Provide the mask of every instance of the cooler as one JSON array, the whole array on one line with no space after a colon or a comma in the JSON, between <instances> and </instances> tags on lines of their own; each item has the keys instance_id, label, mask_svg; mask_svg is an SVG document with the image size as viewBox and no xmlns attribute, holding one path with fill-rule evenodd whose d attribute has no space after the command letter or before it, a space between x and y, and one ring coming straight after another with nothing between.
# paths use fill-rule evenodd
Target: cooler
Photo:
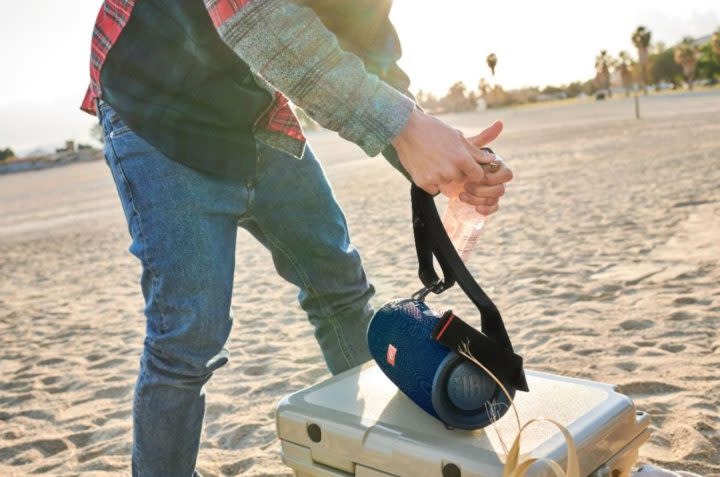
<instances>
[{"instance_id":1,"label":"cooler","mask_svg":"<svg viewBox=\"0 0 720 477\"><path fill-rule=\"evenodd\" d=\"M369 363L283 398L277 408L277 430L281 443L283 461L300 477L493 477L502 475L505 456L499 435L509 447L518 432L512 409L492 427L474 431L448 429L440 422L424 412L397 389L374 363ZM569 429L577 447L581 474L597 477L626 477L638 456L638 449L650 436L648 415L637 411L632 401L609 385L537 372L527 371L530 393L516 393L516 403L522 424L536 417L553 418ZM566 445L561 433L549 423L534 423L523 433L521 455L553 459L565 468ZM545 468L538 465L536 476Z\"/></svg>"}]
</instances>

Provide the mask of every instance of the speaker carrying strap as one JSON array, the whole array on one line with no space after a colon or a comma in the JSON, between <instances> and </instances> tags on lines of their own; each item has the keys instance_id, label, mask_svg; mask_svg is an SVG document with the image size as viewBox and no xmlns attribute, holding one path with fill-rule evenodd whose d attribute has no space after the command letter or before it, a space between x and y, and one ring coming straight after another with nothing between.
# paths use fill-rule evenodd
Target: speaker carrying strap
<instances>
[{"instance_id":1,"label":"speaker carrying strap","mask_svg":"<svg viewBox=\"0 0 720 477\"><path fill-rule=\"evenodd\" d=\"M414 235L419 267L419 278L427 289L435 293L441 293L451 287L456 282L480 312L482 333L494 342L497 354L511 354L515 357L509 361L505 361L505 365L514 369L503 374L514 375L513 384L517 389L526 390L527 386L522 368L522 358L515 354L500 313L496 306L470 274L449 238L440 218L432 196L413 184L411 190ZM439 342L455 350L463 337L474 339L458 328L453 332L443 333ZM433 266L433 256L437 259L443 274L441 281ZM447 323L443 320L442 326L462 326L461 320L453 320Z\"/></svg>"}]
</instances>

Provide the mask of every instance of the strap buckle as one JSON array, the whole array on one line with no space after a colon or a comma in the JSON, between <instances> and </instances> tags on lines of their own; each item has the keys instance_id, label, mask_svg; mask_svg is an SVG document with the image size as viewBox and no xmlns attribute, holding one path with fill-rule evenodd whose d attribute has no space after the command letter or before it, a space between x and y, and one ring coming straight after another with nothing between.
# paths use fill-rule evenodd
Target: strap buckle
<instances>
[{"instance_id":1,"label":"strap buckle","mask_svg":"<svg viewBox=\"0 0 720 477\"><path fill-rule=\"evenodd\" d=\"M447 289L443 280L439 279L430 285L422 288L416 292L411 296L412 299L423 302L427 296L431 293L439 294Z\"/></svg>"}]
</instances>

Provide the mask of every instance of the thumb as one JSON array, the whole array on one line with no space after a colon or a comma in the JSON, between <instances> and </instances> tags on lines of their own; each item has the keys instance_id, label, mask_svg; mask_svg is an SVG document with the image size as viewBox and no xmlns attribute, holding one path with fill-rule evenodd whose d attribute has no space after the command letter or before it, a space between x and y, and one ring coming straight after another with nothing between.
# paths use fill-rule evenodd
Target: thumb
<instances>
[{"instance_id":1,"label":"thumb","mask_svg":"<svg viewBox=\"0 0 720 477\"><path fill-rule=\"evenodd\" d=\"M504 126L501 121L497 120L490 126L475 136L468 138L469 142L476 147L481 147L485 146L496 139L502 131Z\"/></svg>"}]
</instances>

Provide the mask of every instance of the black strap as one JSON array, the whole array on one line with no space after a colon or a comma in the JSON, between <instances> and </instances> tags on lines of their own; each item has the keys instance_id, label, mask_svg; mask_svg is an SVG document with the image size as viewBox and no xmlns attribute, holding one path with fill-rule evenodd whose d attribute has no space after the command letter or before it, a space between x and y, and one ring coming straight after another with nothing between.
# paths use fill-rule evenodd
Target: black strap
<instances>
[{"instance_id":1,"label":"black strap","mask_svg":"<svg viewBox=\"0 0 720 477\"><path fill-rule=\"evenodd\" d=\"M498 309L468 271L449 238L440 218L432 196L413 184L411 191L414 235L419 267L419 277L423 284L431 291L439 293L451 287L456 282L480 312L482 333L509 352L514 354L511 342ZM433 265L434 256L442 268L443 280L440 280ZM460 342L445 342L441 339L441 343L455 349ZM445 334L445 340L451 340L451 336L460 336L456 333ZM525 383L524 373L521 381ZM522 368L518 371L522 374ZM524 386L518 386L519 390Z\"/></svg>"},{"instance_id":2,"label":"black strap","mask_svg":"<svg viewBox=\"0 0 720 477\"><path fill-rule=\"evenodd\" d=\"M455 315L451 311L447 311L438 322L432 332L433 339L451 349L460 349L462 345L467 345L471 354L480 362L493 372L503 383L508 384L519 390L528 391L528 387L523 370L523 358L482 333Z\"/></svg>"}]
</instances>

